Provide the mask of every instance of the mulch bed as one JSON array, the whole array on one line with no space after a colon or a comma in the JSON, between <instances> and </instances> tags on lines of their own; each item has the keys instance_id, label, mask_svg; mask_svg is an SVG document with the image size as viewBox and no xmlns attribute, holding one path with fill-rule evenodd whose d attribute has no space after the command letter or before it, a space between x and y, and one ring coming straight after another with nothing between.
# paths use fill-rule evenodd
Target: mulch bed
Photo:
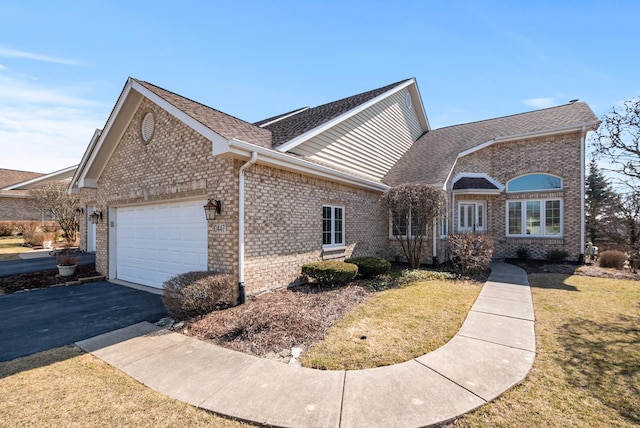
<instances>
[{"instance_id":1,"label":"mulch bed","mask_svg":"<svg viewBox=\"0 0 640 428\"><path fill-rule=\"evenodd\" d=\"M374 290L361 283L352 284L347 286L334 288L319 288L314 285L299 286L267 293L248 299L246 304L206 315L200 319L189 321L180 329L188 335L212 342L220 346L253 355L288 361L292 347L300 347L306 349L323 338L330 327L352 309L373 294Z\"/></svg>"},{"instance_id":2,"label":"mulch bed","mask_svg":"<svg viewBox=\"0 0 640 428\"><path fill-rule=\"evenodd\" d=\"M51 286L79 280L81 278L91 277L101 275L95 269L95 264L87 265L77 266L74 274L66 277L61 277L58 273L57 269L39 272L22 274L0 278L0 290L6 294L24 290L47 288Z\"/></svg>"},{"instance_id":3,"label":"mulch bed","mask_svg":"<svg viewBox=\"0 0 640 428\"><path fill-rule=\"evenodd\" d=\"M532 260L526 261L522 261L515 259L509 259L507 262L518 266L524 269L528 274L537 273L554 273L570 275L578 275L607 278L616 279L640 280L640 274L635 274L627 269L619 270L611 268L604 268L599 266L597 262L583 265L567 264L549 264L549 262Z\"/></svg>"}]
</instances>

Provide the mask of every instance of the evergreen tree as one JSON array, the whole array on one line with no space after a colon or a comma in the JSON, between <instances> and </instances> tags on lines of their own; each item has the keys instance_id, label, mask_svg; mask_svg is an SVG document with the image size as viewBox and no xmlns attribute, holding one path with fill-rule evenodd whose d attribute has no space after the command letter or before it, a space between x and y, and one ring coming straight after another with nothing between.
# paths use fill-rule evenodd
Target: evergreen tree
<instances>
[{"instance_id":1,"label":"evergreen tree","mask_svg":"<svg viewBox=\"0 0 640 428\"><path fill-rule=\"evenodd\" d=\"M612 207L617 200L615 192L611 188L607 179L597 165L593 158L589 165L589 172L586 181L585 204L586 232L588 240L595 244L602 235L602 223L607 215L611 213Z\"/></svg>"}]
</instances>

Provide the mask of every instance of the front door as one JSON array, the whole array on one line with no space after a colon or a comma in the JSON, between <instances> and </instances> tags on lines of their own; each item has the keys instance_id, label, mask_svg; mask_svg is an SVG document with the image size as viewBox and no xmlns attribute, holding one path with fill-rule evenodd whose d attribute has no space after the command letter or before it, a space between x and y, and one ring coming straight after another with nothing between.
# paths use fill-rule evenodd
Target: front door
<instances>
[{"instance_id":1,"label":"front door","mask_svg":"<svg viewBox=\"0 0 640 428\"><path fill-rule=\"evenodd\" d=\"M90 215L95 211L95 207L91 206L87 207L86 214L87 214L86 223L87 227L86 248L86 252L96 252L96 224L91 223L90 219Z\"/></svg>"},{"instance_id":2,"label":"front door","mask_svg":"<svg viewBox=\"0 0 640 428\"><path fill-rule=\"evenodd\" d=\"M465 201L463 202L459 202L458 219L458 232L482 232L486 231L486 201L473 202Z\"/></svg>"}]
</instances>

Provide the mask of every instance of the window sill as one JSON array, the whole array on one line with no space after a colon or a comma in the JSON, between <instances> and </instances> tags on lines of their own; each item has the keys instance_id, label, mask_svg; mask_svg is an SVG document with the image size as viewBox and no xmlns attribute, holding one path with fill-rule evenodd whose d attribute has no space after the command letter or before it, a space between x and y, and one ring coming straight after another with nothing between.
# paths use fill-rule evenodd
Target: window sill
<instances>
[{"instance_id":1,"label":"window sill","mask_svg":"<svg viewBox=\"0 0 640 428\"><path fill-rule=\"evenodd\" d=\"M345 251L347 247L345 246L323 246L322 249L324 251Z\"/></svg>"}]
</instances>

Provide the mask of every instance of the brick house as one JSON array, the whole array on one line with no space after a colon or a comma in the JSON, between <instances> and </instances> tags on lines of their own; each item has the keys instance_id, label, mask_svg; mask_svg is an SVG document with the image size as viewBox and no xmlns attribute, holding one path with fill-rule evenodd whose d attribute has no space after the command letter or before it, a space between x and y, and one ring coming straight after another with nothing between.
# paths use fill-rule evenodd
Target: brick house
<instances>
[{"instance_id":1,"label":"brick house","mask_svg":"<svg viewBox=\"0 0 640 428\"><path fill-rule=\"evenodd\" d=\"M59 181L70 180L74 174L77 166L73 166L68 168L48 174L7 169L0 169L0 221L44 221L43 212L33 202L32 198L29 194L29 190L50 181Z\"/></svg>"},{"instance_id":2,"label":"brick house","mask_svg":"<svg viewBox=\"0 0 640 428\"><path fill-rule=\"evenodd\" d=\"M492 232L496 237L498 257L510 257L522 245L538 256L553 248L565 248L576 261L582 253L584 137L600 123L586 104L578 102L553 108L431 131L415 78L313 108L305 107L251 124L148 83L129 78L102 132L95 134L71 182L70 191L80 193L88 213L96 211L96 225L85 221L81 225L82 247L96 252L96 269L111 278L158 287L171 275L192 270L217 270L237 274L241 292L253 294L291 284L299 277L301 264L311 261L359 255L372 255L393 259L401 253L390 228L389 215L380 208L379 198L390 186L407 182L424 182L447 190L450 208L440 230L428 232L431 245L425 251L426 260L445 257L443 237L449 232L472 230ZM203 207L208 201L220 203L216 219L206 221Z\"/></svg>"}]
</instances>

